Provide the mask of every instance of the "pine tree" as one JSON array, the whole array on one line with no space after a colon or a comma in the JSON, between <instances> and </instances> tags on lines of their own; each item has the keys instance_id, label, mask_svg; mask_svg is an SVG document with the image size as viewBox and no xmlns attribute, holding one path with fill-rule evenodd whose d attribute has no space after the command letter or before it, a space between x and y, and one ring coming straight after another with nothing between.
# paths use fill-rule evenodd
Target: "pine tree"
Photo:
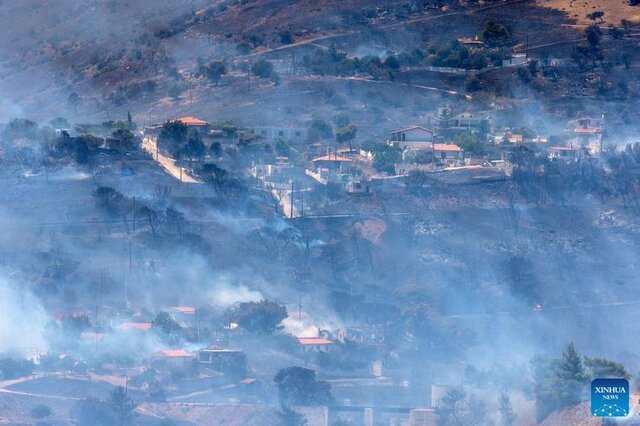
<instances>
[{"instance_id":1,"label":"pine tree","mask_svg":"<svg viewBox=\"0 0 640 426\"><path fill-rule=\"evenodd\" d=\"M555 379L563 401L565 406L580 403L582 391L589 378L582 361L582 357L576 351L572 341L563 352L561 359L556 362L555 375Z\"/></svg>"},{"instance_id":2,"label":"pine tree","mask_svg":"<svg viewBox=\"0 0 640 426\"><path fill-rule=\"evenodd\" d=\"M515 422L516 416L511 404L509 396L504 392L502 392L499 397L499 409L501 416L501 424L504 426L511 426Z\"/></svg>"}]
</instances>

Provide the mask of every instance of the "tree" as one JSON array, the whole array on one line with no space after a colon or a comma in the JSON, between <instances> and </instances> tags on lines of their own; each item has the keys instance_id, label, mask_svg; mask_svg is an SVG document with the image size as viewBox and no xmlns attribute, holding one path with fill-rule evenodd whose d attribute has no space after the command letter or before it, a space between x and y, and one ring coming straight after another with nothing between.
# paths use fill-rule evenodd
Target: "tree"
<instances>
[{"instance_id":1,"label":"tree","mask_svg":"<svg viewBox=\"0 0 640 426\"><path fill-rule=\"evenodd\" d=\"M622 54L621 57L622 62L624 65L625 70L629 70L632 62L632 56L628 53L626 52Z\"/></svg>"},{"instance_id":2,"label":"tree","mask_svg":"<svg viewBox=\"0 0 640 426\"><path fill-rule=\"evenodd\" d=\"M624 378L628 380L631 378L631 374L626 369L623 364L603 358L593 358L585 357L584 362L585 367L589 370L592 379L599 378Z\"/></svg>"},{"instance_id":3,"label":"tree","mask_svg":"<svg viewBox=\"0 0 640 426\"><path fill-rule=\"evenodd\" d=\"M253 64L251 68L251 72L258 77L265 78L270 78L274 71L274 67L272 63L264 59L260 59L260 60Z\"/></svg>"},{"instance_id":4,"label":"tree","mask_svg":"<svg viewBox=\"0 0 640 426\"><path fill-rule=\"evenodd\" d=\"M212 61L206 69L206 76L217 86L218 86L222 76L227 73L227 68L224 62L218 61Z\"/></svg>"},{"instance_id":5,"label":"tree","mask_svg":"<svg viewBox=\"0 0 640 426\"><path fill-rule=\"evenodd\" d=\"M228 315L229 321L236 323L241 327L254 334L271 334L278 328L281 321L289 316L285 307L269 300L264 299L258 302L249 302L241 303L234 307Z\"/></svg>"},{"instance_id":6,"label":"tree","mask_svg":"<svg viewBox=\"0 0 640 426\"><path fill-rule=\"evenodd\" d=\"M73 108L74 112L74 116L77 115L77 108L81 103L81 99L79 95L75 92L73 92L69 94L67 101L69 105Z\"/></svg>"},{"instance_id":7,"label":"tree","mask_svg":"<svg viewBox=\"0 0 640 426\"><path fill-rule=\"evenodd\" d=\"M286 406L282 406L278 413L278 417L280 418L282 426L305 426L308 424L306 418L303 414L296 412L290 408Z\"/></svg>"},{"instance_id":8,"label":"tree","mask_svg":"<svg viewBox=\"0 0 640 426\"><path fill-rule=\"evenodd\" d=\"M189 161L193 161L193 159L202 159L205 153L206 148L200 137L199 133L195 132L190 132L187 140L182 150L183 155L189 158Z\"/></svg>"},{"instance_id":9,"label":"tree","mask_svg":"<svg viewBox=\"0 0 640 426\"><path fill-rule=\"evenodd\" d=\"M509 397L507 393L502 392L499 397L499 410L501 417L501 422L502 426L511 426L515 422L516 416L514 411Z\"/></svg>"},{"instance_id":10,"label":"tree","mask_svg":"<svg viewBox=\"0 0 640 426\"><path fill-rule=\"evenodd\" d=\"M595 22L596 20L600 20L600 22L603 22L603 19L602 19L605 14L603 11L597 10L596 10L586 15L587 18L594 21Z\"/></svg>"},{"instance_id":11,"label":"tree","mask_svg":"<svg viewBox=\"0 0 640 426\"><path fill-rule=\"evenodd\" d=\"M279 370L274 379L278 387L279 398L282 405L286 407L301 405L306 406L327 405L334 400L329 383L316 380L315 371L302 367L295 366Z\"/></svg>"},{"instance_id":12,"label":"tree","mask_svg":"<svg viewBox=\"0 0 640 426\"><path fill-rule=\"evenodd\" d=\"M157 223L158 217L157 212L153 209L143 204L138 210L138 214L147 218L148 223L153 235L155 235L155 231Z\"/></svg>"},{"instance_id":13,"label":"tree","mask_svg":"<svg viewBox=\"0 0 640 426\"><path fill-rule=\"evenodd\" d=\"M332 129L329 123L319 118L314 118L310 124L310 128L316 132L322 138L331 138L333 135Z\"/></svg>"},{"instance_id":14,"label":"tree","mask_svg":"<svg viewBox=\"0 0 640 426\"><path fill-rule=\"evenodd\" d=\"M423 187L427 183L428 179L426 172L419 170L411 170L408 174L405 181L406 186L409 191L414 191Z\"/></svg>"},{"instance_id":15,"label":"tree","mask_svg":"<svg viewBox=\"0 0 640 426\"><path fill-rule=\"evenodd\" d=\"M138 405L128 396L124 387L119 386L111 392L109 397L108 404L115 415L118 425L129 425L135 416L135 409Z\"/></svg>"},{"instance_id":16,"label":"tree","mask_svg":"<svg viewBox=\"0 0 640 426\"><path fill-rule=\"evenodd\" d=\"M574 344L570 343L563 352L561 358L548 361L541 358L533 358L534 393L536 398L536 417L540 421L547 417L549 413L579 403L582 397L582 392L589 380L589 376L582 362L582 358L575 349Z\"/></svg>"},{"instance_id":17,"label":"tree","mask_svg":"<svg viewBox=\"0 0 640 426\"><path fill-rule=\"evenodd\" d=\"M209 184L213 186L218 195L223 195L224 191L224 187L228 179L228 173L225 169L218 167L216 164L210 163L201 166L198 170L198 174L204 182Z\"/></svg>"},{"instance_id":18,"label":"tree","mask_svg":"<svg viewBox=\"0 0 640 426\"><path fill-rule=\"evenodd\" d=\"M355 138L357 134L357 130L356 126L352 125L347 125L336 130L336 141L341 144L348 143L350 150L352 149L351 145L351 141Z\"/></svg>"},{"instance_id":19,"label":"tree","mask_svg":"<svg viewBox=\"0 0 640 426\"><path fill-rule=\"evenodd\" d=\"M158 143L160 147L168 150L171 155L175 157L178 156L186 141L188 136L188 127L183 123L179 121L168 121L163 125L158 138Z\"/></svg>"},{"instance_id":20,"label":"tree","mask_svg":"<svg viewBox=\"0 0 640 426\"><path fill-rule=\"evenodd\" d=\"M104 207L106 209L112 212L117 211L121 203L124 198L122 194L113 188L109 187L99 186L94 195L95 195L98 200Z\"/></svg>"},{"instance_id":21,"label":"tree","mask_svg":"<svg viewBox=\"0 0 640 426\"><path fill-rule=\"evenodd\" d=\"M590 25L586 30L587 40L589 44L592 49L596 49L600 42L601 36L601 31L599 27L595 25Z\"/></svg>"},{"instance_id":22,"label":"tree","mask_svg":"<svg viewBox=\"0 0 640 426\"><path fill-rule=\"evenodd\" d=\"M282 30L279 34L281 43L284 44L291 44L293 43L293 39L290 31L288 30Z\"/></svg>"},{"instance_id":23,"label":"tree","mask_svg":"<svg viewBox=\"0 0 640 426\"><path fill-rule=\"evenodd\" d=\"M350 124L350 120L349 116L345 113L339 113L334 116L332 120L335 125L340 128L346 127Z\"/></svg>"},{"instance_id":24,"label":"tree","mask_svg":"<svg viewBox=\"0 0 640 426\"><path fill-rule=\"evenodd\" d=\"M181 329L180 325L166 312L161 312L153 319L152 324L153 328L161 330L164 334L168 335L172 335Z\"/></svg>"},{"instance_id":25,"label":"tree","mask_svg":"<svg viewBox=\"0 0 640 426\"><path fill-rule=\"evenodd\" d=\"M480 37L488 46L493 47L498 47L508 45L511 41L511 30L507 27L503 26L499 24L494 21L487 21L482 28L480 33Z\"/></svg>"}]
</instances>

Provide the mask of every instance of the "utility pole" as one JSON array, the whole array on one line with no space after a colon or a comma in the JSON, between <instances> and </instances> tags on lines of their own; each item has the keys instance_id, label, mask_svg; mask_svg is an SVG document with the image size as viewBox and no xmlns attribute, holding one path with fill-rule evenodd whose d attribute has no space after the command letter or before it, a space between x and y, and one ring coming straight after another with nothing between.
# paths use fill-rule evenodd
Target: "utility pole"
<instances>
[{"instance_id":1,"label":"utility pole","mask_svg":"<svg viewBox=\"0 0 640 426\"><path fill-rule=\"evenodd\" d=\"M95 325L94 330L97 334L98 319L99 307L101 296L101 292L103 284L104 278L104 269L101 269L100 273L100 277L98 285L98 290L96 299L95 316ZM96 338L96 343L97 341L97 336Z\"/></svg>"},{"instance_id":2,"label":"utility pole","mask_svg":"<svg viewBox=\"0 0 640 426\"><path fill-rule=\"evenodd\" d=\"M200 340L200 323L199 310L200 309L196 308L197 330L197 341L199 344Z\"/></svg>"},{"instance_id":3,"label":"utility pole","mask_svg":"<svg viewBox=\"0 0 640 426\"><path fill-rule=\"evenodd\" d=\"M133 196L133 202L132 221L132 226L133 232L135 235L136 229L136 198L137 197Z\"/></svg>"},{"instance_id":4,"label":"utility pole","mask_svg":"<svg viewBox=\"0 0 640 426\"><path fill-rule=\"evenodd\" d=\"M300 194L301 202L301 207L300 216L301 218L304 217L304 194L301 190Z\"/></svg>"},{"instance_id":5,"label":"utility pole","mask_svg":"<svg viewBox=\"0 0 640 426\"><path fill-rule=\"evenodd\" d=\"M124 294L125 298L125 305L128 310L128 306L129 308L128 289L129 282L132 272L132 244L130 239L129 242L129 270L127 276L125 280L125 290Z\"/></svg>"},{"instance_id":6,"label":"utility pole","mask_svg":"<svg viewBox=\"0 0 640 426\"><path fill-rule=\"evenodd\" d=\"M302 296L301 292L299 296L298 312L298 316L299 322L301 319L302 301Z\"/></svg>"}]
</instances>

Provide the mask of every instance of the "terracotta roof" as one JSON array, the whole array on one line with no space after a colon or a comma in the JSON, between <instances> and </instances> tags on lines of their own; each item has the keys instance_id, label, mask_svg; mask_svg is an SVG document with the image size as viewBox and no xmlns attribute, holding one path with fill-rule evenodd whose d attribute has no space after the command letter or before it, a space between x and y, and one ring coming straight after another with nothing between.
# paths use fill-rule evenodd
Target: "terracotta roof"
<instances>
[{"instance_id":1,"label":"terracotta roof","mask_svg":"<svg viewBox=\"0 0 640 426\"><path fill-rule=\"evenodd\" d=\"M463 150L458 146L454 144L450 144L434 143L433 146L434 151L453 152L459 152Z\"/></svg>"},{"instance_id":2,"label":"terracotta roof","mask_svg":"<svg viewBox=\"0 0 640 426\"><path fill-rule=\"evenodd\" d=\"M332 155L327 155L325 156L319 157L312 160L313 162L322 161L328 161L347 162L352 162L352 160L348 158Z\"/></svg>"},{"instance_id":3,"label":"terracotta roof","mask_svg":"<svg viewBox=\"0 0 640 426\"><path fill-rule=\"evenodd\" d=\"M580 134L595 134L600 133L604 130L600 127L580 127L575 129L575 133Z\"/></svg>"},{"instance_id":4,"label":"terracotta roof","mask_svg":"<svg viewBox=\"0 0 640 426\"><path fill-rule=\"evenodd\" d=\"M182 117L176 120L188 126L204 126L208 125L208 123L195 117L189 116L185 117Z\"/></svg>"},{"instance_id":5,"label":"terracotta roof","mask_svg":"<svg viewBox=\"0 0 640 426\"><path fill-rule=\"evenodd\" d=\"M303 345L329 345L334 343L324 338L318 337L297 337L297 340L298 344Z\"/></svg>"},{"instance_id":6,"label":"terracotta roof","mask_svg":"<svg viewBox=\"0 0 640 426\"><path fill-rule=\"evenodd\" d=\"M161 355L170 358L172 358L191 357L190 353L184 350L180 349L176 349L172 350L164 350L157 352Z\"/></svg>"},{"instance_id":7,"label":"terracotta roof","mask_svg":"<svg viewBox=\"0 0 640 426\"><path fill-rule=\"evenodd\" d=\"M192 307L184 306L175 306L170 308L171 311L178 313L190 315L195 313L196 309Z\"/></svg>"},{"instance_id":8,"label":"terracotta roof","mask_svg":"<svg viewBox=\"0 0 640 426\"><path fill-rule=\"evenodd\" d=\"M132 330L147 331L151 329L152 328L152 324L151 323L139 322L125 322L120 325L120 328L126 330Z\"/></svg>"}]
</instances>

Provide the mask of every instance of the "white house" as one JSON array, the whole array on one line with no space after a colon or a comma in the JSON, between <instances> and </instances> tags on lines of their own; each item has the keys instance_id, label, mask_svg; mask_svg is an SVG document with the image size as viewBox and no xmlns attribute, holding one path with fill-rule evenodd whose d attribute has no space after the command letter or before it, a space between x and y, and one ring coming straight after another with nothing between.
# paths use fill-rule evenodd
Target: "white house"
<instances>
[{"instance_id":1,"label":"white house","mask_svg":"<svg viewBox=\"0 0 640 426\"><path fill-rule=\"evenodd\" d=\"M435 134L434 131L421 126L410 126L402 129L395 130L389 134L389 142L393 143L397 143L402 147L404 142L415 143L426 143L433 142L433 138Z\"/></svg>"}]
</instances>

